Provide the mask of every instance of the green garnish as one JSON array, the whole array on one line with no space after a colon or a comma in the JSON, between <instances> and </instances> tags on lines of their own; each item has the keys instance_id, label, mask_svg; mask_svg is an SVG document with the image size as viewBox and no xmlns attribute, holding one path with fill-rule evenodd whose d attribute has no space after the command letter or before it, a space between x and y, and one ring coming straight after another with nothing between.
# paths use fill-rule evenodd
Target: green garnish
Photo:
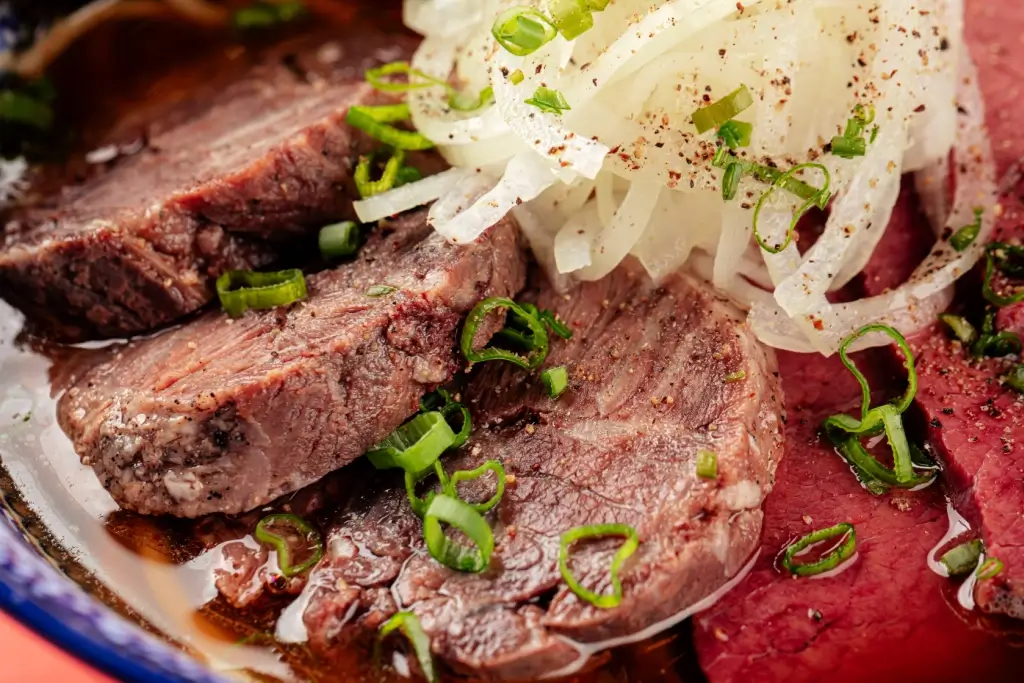
<instances>
[{"instance_id":1,"label":"green garnish","mask_svg":"<svg viewBox=\"0 0 1024 683\"><path fill-rule=\"evenodd\" d=\"M417 415L391 433L382 441L367 452L366 456L377 469L399 468L407 472L418 474L433 466L434 462L455 442L455 434L440 411L431 411Z\"/></svg>"},{"instance_id":2,"label":"green garnish","mask_svg":"<svg viewBox=\"0 0 1024 683\"><path fill-rule=\"evenodd\" d=\"M980 580L985 580L993 578L1001 572L1004 566L1001 560L994 558L988 558L977 570L977 578Z\"/></svg>"},{"instance_id":3,"label":"green garnish","mask_svg":"<svg viewBox=\"0 0 1024 683\"><path fill-rule=\"evenodd\" d=\"M382 641L395 630L400 630L410 642L412 646L422 673L429 683L436 683L438 677L434 667L430 646L430 641L423 629L418 618L413 612L403 611L395 614L381 625L374 649L374 661L380 662L381 656Z\"/></svg>"},{"instance_id":4,"label":"green garnish","mask_svg":"<svg viewBox=\"0 0 1024 683\"><path fill-rule=\"evenodd\" d=\"M288 578L302 573L315 565L323 557L323 544L319 532L297 515L278 513L266 516L258 522L254 535L258 542L269 546L276 551L278 565L283 575ZM307 558L298 564L293 564L293 549L305 551Z\"/></svg>"},{"instance_id":5,"label":"green garnish","mask_svg":"<svg viewBox=\"0 0 1024 683\"><path fill-rule=\"evenodd\" d=\"M521 6L508 9L498 15L492 26L492 34L500 45L513 55L527 56L555 38L557 29L546 16L534 8Z\"/></svg>"},{"instance_id":6,"label":"green garnish","mask_svg":"<svg viewBox=\"0 0 1024 683\"><path fill-rule=\"evenodd\" d=\"M696 472L699 477L706 479L716 479L718 474L717 456L715 452L703 449L698 451L696 463Z\"/></svg>"},{"instance_id":7,"label":"green garnish","mask_svg":"<svg viewBox=\"0 0 1024 683\"><path fill-rule=\"evenodd\" d=\"M371 286L366 290L365 295L372 298L379 298L387 296L399 290L397 287L385 284L376 284Z\"/></svg>"},{"instance_id":8,"label":"green garnish","mask_svg":"<svg viewBox=\"0 0 1024 683\"><path fill-rule=\"evenodd\" d=\"M554 90L541 86L539 86L535 91L532 97L525 100L525 103L536 107L546 113L559 115L564 111L572 109L560 91Z\"/></svg>"},{"instance_id":9,"label":"green garnish","mask_svg":"<svg viewBox=\"0 0 1024 683\"><path fill-rule=\"evenodd\" d=\"M957 546L945 553L940 559L950 576L956 576L969 573L977 566L983 548L980 540L976 539Z\"/></svg>"},{"instance_id":10,"label":"green garnish","mask_svg":"<svg viewBox=\"0 0 1024 683\"><path fill-rule=\"evenodd\" d=\"M981 230L982 224L983 209L978 208L974 209L975 221L962 227L950 237L949 242L952 248L958 252L963 252L975 241Z\"/></svg>"},{"instance_id":11,"label":"green garnish","mask_svg":"<svg viewBox=\"0 0 1024 683\"><path fill-rule=\"evenodd\" d=\"M346 116L347 123L397 150L422 150L434 148L434 143L418 132L397 129L390 124L409 120L411 116L408 103L397 104L370 106L359 105L350 107Z\"/></svg>"},{"instance_id":12,"label":"green garnish","mask_svg":"<svg viewBox=\"0 0 1024 683\"><path fill-rule=\"evenodd\" d=\"M723 124L718 130L716 137L722 140L725 146L730 149L734 149L749 146L753 127L751 123L733 120L730 120Z\"/></svg>"},{"instance_id":13,"label":"green garnish","mask_svg":"<svg viewBox=\"0 0 1024 683\"><path fill-rule=\"evenodd\" d=\"M284 271L261 273L262 272L231 270L222 274L216 281L216 290L223 309L232 317L238 317L250 309L257 310L270 309L289 305L307 297L305 278L299 269L289 269Z\"/></svg>"},{"instance_id":14,"label":"green garnish","mask_svg":"<svg viewBox=\"0 0 1024 683\"><path fill-rule=\"evenodd\" d=\"M486 521L471 505L449 495L437 494L433 499L427 509L423 520L425 541L430 555L436 560L449 568L464 572L480 572L487 568L494 548L494 540L492 531ZM474 545L469 547L454 541L445 534L441 524L447 524L458 528Z\"/></svg>"},{"instance_id":15,"label":"green garnish","mask_svg":"<svg viewBox=\"0 0 1024 683\"><path fill-rule=\"evenodd\" d=\"M471 470L458 470L444 484L445 494L452 498L462 500L459 496L457 490L457 483L464 481L469 481L477 479L489 472L493 472L496 478L495 494L485 502L480 504L466 503L477 512L484 513L495 507L500 501L505 490L506 478L505 472L501 462L490 460L475 469Z\"/></svg>"},{"instance_id":16,"label":"green garnish","mask_svg":"<svg viewBox=\"0 0 1024 683\"><path fill-rule=\"evenodd\" d=\"M577 527L563 533L560 540L559 559L559 568L562 576L572 591L580 598L599 608L613 608L619 605L622 599L622 587L618 572L622 565L639 547L639 536L633 527L622 524L599 524ZM598 538L608 536L620 536L626 539L614 556L609 570L612 592L608 594L598 594L582 586L569 569L568 564L570 546L577 541L589 538Z\"/></svg>"},{"instance_id":17,"label":"green garnish","mask_svg":"<svg viewBox=\"0 0 1024 683\"><path fill-rule=\"evenodd\" d=\"M824 165L817 163L803 163L795 166L782 174L761 196L755 206L752 230L756 241L761 248L770 253L777 254L785 250L792 241L796 226L802 216L812 207L825 208L831 196L830 187L831 177L829 171ZM780 244L771 246L764 242L758 232L758 218L764 203L774 190L780 188L790 190L786 185L787 180L794 178L794 174L805 169L815 169L821 171L824 177L823 186L819 189L799 207L793 216L787 231L785 240Z\"/></svg>"},{"instance_id":18,"label":"green garnish","mask_svg":"<svg viewBox=\"0 0 1024 683\"><path fill-rule=\"evenodd\" d=\"M500 297L492 297L479 302L470 312L463 329L460 341L461 352L469 362L481 362L500 360L511 362L524 369L533 370L540 366L548 353L548 336L544 323L527 309L509 299ZM520 339L527 353L524 355L500 348L490 347L475 350L474 345L477 330L484 319L494 311L503 309L510 310L509 323L500 333L505 333L504 339Z\"/></svg>"},{"instance_id":19,"label":"green garnish","mask_svg":"<svg viewBox=\"0 0 1024 683\"><path fill-rule=\"evenodd\" d=\"M692 121L700 134L724 125L753 104L753 99L745 84L741 86L720 100L698 110L692 114Z\"/></svg>"},{"instance_id":20,"label":"green garnish","mask_svg":"<svg viewBox=\"0 0 1024 683\"><path fill-rule=\"evenodd\" d=\"M318 242L320 253L324 259L331 259L352 256L358 251L361 239L359 225L352 221L343 221L321 228L318 237Z\"/></svg>"},{"instance_id":21,"label":"green garnish","mask_svg":"<svg viewBox=\"0 0 1024 683\"><path fill-rule=\"evenodd\" d=\"M959 341L966 345L971 345L978 337L977 331L966 318L952 314L943 313L938 316L939 320L948 328Z\"/></svg>"},{"instance_id":22,"label":"green garnish","mask_svg":"<svg viewBox=\"0 0 1024 683\"><path fill-rule=\"evenodd\" d=\"M568 377L566 368L562 366L546 369L542 374L541 378L545 388L550 398L558 398L566 389L568 385Z\"/></svg>"},{"instance_id":23,"label":"green garnish","mask_svg":"<svg viewBox=\"0 0 1024 683\"><path fill-rule=\"evenodd\" d=\"M782 564L792 575L804 577L817 575L835 568L852 556L856 548L856 532L854 526L850 523L841 523L834 526L813 532L803 537L787 547L783 555ZM795 561L797 556L813 545L833 539L839 539L837 545L816 561L807 563L800 563Z\"/></svg>"}]
</instances>

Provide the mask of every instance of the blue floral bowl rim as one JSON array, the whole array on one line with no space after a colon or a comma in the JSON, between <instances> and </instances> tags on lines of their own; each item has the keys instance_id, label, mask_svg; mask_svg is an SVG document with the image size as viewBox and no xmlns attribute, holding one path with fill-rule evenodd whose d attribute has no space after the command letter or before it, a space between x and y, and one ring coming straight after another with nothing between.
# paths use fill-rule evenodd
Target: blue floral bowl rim
<instances>
[{"instance_id":1,"label":"blue floral bowl rim","mask_svg":"<svg viewBox=\"0 0 1024 683\"><path fill-rule=\"evenodd\" d=\"M0 609L65 651L118 680L154 683L227 683L226 679L217 675L196 660L134 624L91 596L80 586L57 570L30 546L5 511L0 524Z\"/></svg>"}]
</instances>

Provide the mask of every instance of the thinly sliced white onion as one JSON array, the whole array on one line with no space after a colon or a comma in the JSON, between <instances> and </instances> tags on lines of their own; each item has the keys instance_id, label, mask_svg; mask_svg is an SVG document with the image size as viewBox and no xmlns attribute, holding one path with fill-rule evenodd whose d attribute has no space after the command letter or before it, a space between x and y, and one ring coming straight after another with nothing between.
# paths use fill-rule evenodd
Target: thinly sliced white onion
<instances>
[{"instance_id":1,"label":"thinly sliced white onion","mask_svg":"<svg viewBox=\"0 0 1024 683\"><path fill-rule=\"evenodd\" d=\"M359 220L365 223L376 221L430 203L460 184L479 174L475 170L463 168L453 168L371 197L353 202Z\"/></svg>"},{"instance_id":2,"label":"thinly sliced white onion","mask_svg":"<svg viewBox=\"0 0 1024 683\"><path fill-rule=\"evenodd\" d=\"M875 252L899 195L901 172L915 172L929 218L943 229L970 222L969 209L961 196L950 210L942 180L948 151L955 136L959 160L965 138L952 98L960 79L950 65L962 52L963 0L888 0L878 3L826 0L775 2L719 0L669 0L650 5L642 0L618 0L594 15L594 26L571 42L559 36L531 54L517 57L495 43L490 31L496 13L521 3L547 12L543 0L488 0L468 21L448 22L409 6L422 1L432 10L461 0L406 0L410 21L427 36L412 61L415 67L474 91L490 83L496 102L475 112L451 112L444 88L415 89L409 96L414 123L453 165L484 172L442 194L429 213L433 225L452 241L470 241L512 209L530 223L528 239L538 260L552 278L598 279L632 253L656 281L688 263L751 310L751 322L764 342L831 353L854 322L882 319L918 324L923 310L934 310L946 300L950 283L977 259L977 248L953 257L940 250L930 259L937 277L922 275L888 296L832 307L825 295L856 277ZM694 111L743 83L755 100L737 119L754 124L751 145L737 153L752 161L786 169L808 160L826 165L832 176L833 201L823 234L802 256L795 242L778 255L755 248L750 239L753 207L769 186L747 176L733 201L721 199L722 168L710 164L716 145L713 131L698 135L690 117ZM845 160L822 149L833 136L842 134L857 104L873 105L879 127L864 156ZM758 230L765 242L778 243L785 237L796 201L778 189L760 210ZM555 116L525 102L539 86L559 91L571 107ZM801 178L821 182L814 171ZM974 181L974 196L985 191Z\"/></svg>"}]
</instances>

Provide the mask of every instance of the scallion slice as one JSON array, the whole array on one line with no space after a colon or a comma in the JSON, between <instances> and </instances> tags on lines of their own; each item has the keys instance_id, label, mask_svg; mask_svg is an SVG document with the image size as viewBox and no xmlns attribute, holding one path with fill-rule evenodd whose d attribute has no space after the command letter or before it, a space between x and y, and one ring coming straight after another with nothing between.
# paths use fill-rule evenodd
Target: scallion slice
<instances>
[{"instance_id":1,"label":"scallion slice","mask_svg":"<svg viewBox=\"0 0 1024 683\"><path fill-rule=\"evenodd\" d=\"M361 237L358 224L352 221L344 221L320 228L318 239L320 253L324 259L331 259L352 256L358 251Z\"/></svg>"},{"instance_id":2,"label":"scallion slice","mask_svg":"<svg viewBox=\"0 0 1024 683\"><path fill-rule=\"evenodd\" d=\"M430 555L436 560L449 568L464 572L481 572L487 568L494 548L493 534L486 520L470 505L456 498L438 493L431 502L424 516L424 538ZM474 547L467 547L451 539L445 534L442 524L447 524L457 528L474 543Z\"/></svg>"},{"instance_id":3,"label":"scallion slice","mask_svg":"<svg viewBox=\"0 0 1024 683\"><path fill-rule=\"evenodd\" d=\"M854 526L850 523L841 523L834 526L813 532L803 537L787 547L783 553L782 564L792 575L804 577L817 575L835 568L848 559L854 554L856 547L856 532ZM837 544L831 551L814 562L804 563L795 562L795 558L804 551L816 544L834 539L839 539Z\"/></svg>"},{"instance_id":4,"label":"scallion slice","mask_svg":"<svg viewBox=\"0 0 1024 683\"><path fill-rule=\"evenodd\" d=\"M1004 566L1001 560L993 557L988 559L979 566L977 570L977 578L980 580L985 580L993 578L1001 572Z\"/></svg>"},{"instance_id":5,"label":"scallion slice","mask_svg":"<svg viewBox=\"0 0 1024 683\"><path fill-rule=\"evenodd\" d=\"M346 123L398 150L422 150L434 148L434 143L418 132L401 130L389 124L408 120L411 114L407 103L387 105L367 106L359 105L350 107L346 117Z\"/></svg>"},{"instance_id":6,"label":"scallion slice","mask_svg":"<svg viewBox=\"0 0 1024 683\"><path fill-rule=\"evenodd\" d=\"M735 372L726 375L724 382L729 383L740 381L746 379L746 373L743 369Z\"/></svg>"},{"instance_id":7,"label":"scallion slice","mask_svg":"<svg viewBox=\"0 0 1024 683\"><path fill-rule=\"evenodd\" d=\"M974 210L975 218L975 222L962 227L950 237L949 242L952 248L958 252L963 252L975 241L981 229L982 225L983 209L977 208Z\"/></svg>"},{"instance_id":8,"label":"scallion slice","mask_svg":"<svg viewBox=\"0 0 1024 683\"><path fill-rule=\"evenodd\" d=\"M445 389L441 388L421 399L421 411L425 412L435 410L440 411L453 430L457 429L455 440L449 448L458 448L465 444L471 434L472 428L471 414L464 404L454 401ZM452 419L457 417L457 421Z\"/></svg>"},{"instance_id":9,"label":"scallion slice","mask_svg":"<svg viewBox=\"0 0 1024 683\"><path fill-rule=\"evenodd\" d=\"M511 362L524 369L531 370L536 369L542 363L548 352L548 335L544 324L536 317L510 299L499 297L491 297L480 302L472 309L464 325L460 340L461 351L466 359L471 362L481 362L500 360ZM492 347L475 349L474 344L477 331L483 320L492 312L501 309L509 309L523 321L528 329L530 346L525 356L508 350Z\"/></svg>"},{"instance_id":10,"label":"scallion slice","mask_svg":"<svg viewBox=\"0 0 1024 683\"><path fill-rule=\"evenodd\" d=\"M831 153L837 156L848 159L865 156L867 143L862 137L852 137L834 136L831 142Z\"/></svg>"},{"instance_id":11,"label":"scallion slice","mask_svg":"<svg viewBox=\"0 0 1024 683\"><path fill-rule=\"evenodd\" d=\"M493 89L487 85L472 100L460 93L444 80L432 76L420 70L411 68L410 63L403 61L396 61L365 71L365 78L370 85L379 91L404 93L409 91L433 87L442 87L448 92L449 106L455 111L474 111L488 104L493 98ZM398 75L407 77L405 81L396 81L389 77Z\"/></svg>"},{"instance_id":12,"label":"scallion slice","mask_svg":"<svg viewBox=\"0 0 1024 683\"><path fill-rule=\"evenodd\" d=\"M434 463L455 441L455 435L442 414L436 410L417 415L394 431L365 455L377 469L399 468L415 474L421 473L431 467Z\"/></svg>"},{"instance_id":13,"label":"scallion slice","mask_svg":"<svg viewBox=\"0 0 1024 683\"><path fill-rule=\"evenodd\" d=\"M411 611L403 611L395 614L381 625L374 649L374 660L380 662L382 642L395 630L401 631L412 645L417 661L424 676L428 682L433 683L439 680L433 662L429 638L424 631L417 616Z\"/></svg>"},{"instance_id":14,"label":"scallion slice","mask_svg":"<svg viewBox=\"0 0 1024 683\"><path fill-rule=\"evenodd\" d=\"M559 559L559 568L562 576L572 591L580 598L599 608L613 608L619 605L622 599L622 587L618 572L622 565L639 547L639 536L633 527L623 524L599 524L576 527L563 533L560 540ZM598 594L582 586L572 573L568 565L570 546L577 541L589 538L599 538L608 536L620 536L626 539L613 557L609 571L612 590L611 594Z\"/></svg>"},{"instance_id":15,"label":"scallion slice","mask_svg":"<svg viewBox=\"0 0 1024 683\"><path fill-rule=\"evenodd\" d=\"M554 313L548 310L542 310L540 313L540 318L550 330L557 336L564 340L568 340L572 339L573 335L571 328L557 319Z\"/></svg>"},{"instance_id":16,"label":"scallion slice","mask_svg":"<svg viewBox=\"0 0 1024 683\"><path fill-rule=\"evenodd\" d=\"M387 296L399 290L397 287L385 284L376 284L371 286L366 290L365 295L371 298L379 298Z\"/></svg>"},{"instance_id":17,"label":"scallion slice","mask_svg":"<svg viewBox=\"0 0 1024 683\"><path fill-rule=\"evenodd\" d=\"M525 77L522 70L518 69L511 73L509 78L510 82L514 85L518 85L523 82Z\"/></svg>"},{"instance_id":18,"label":"scallion slice","mask_svg":"<svg viewBox=\"0 0 1024 683\"><path fill-rule=\"evenodd\" d=\"M777 254L785 250L792 241L797 224L802 216L813 206L824 209L831 195L830 186L831 178L830 173L824 165L817 163L802 163L793 167L781 175L756 202L752 223L753 234L759 246L766 251L773 254ZM794 214L787 230L785 240L780 244L771 246L764 242L758 232L758 218L764 204L768 197L777 189L786 187L786 181L794 177L794 174L805 169L815 169L820 171L824 177L823 186L800 206Z\"/></svg>"},{"instance_id":19,"label":"scallion slice","mask_svg":"<svg viewBox=\"0 0 1024 683\"><path fill-rule=\"evenodd\" d=\"M748 108L753 104L753 99L745 84L741 86L720 100L702 108L693 113L692 120L697 130L701 134L723 125Z\"/></svg>"},{"instance_id":20,"label":"scallion slice","mask_svg":"<svg viewBox=\"0 0 1024 683\"><path fill-rule=\"evenodd\" d=\"M713 451L702 449L697 452L696 467L696 472L699 477L706 479L716 479L718 474L717 454Z\"/></svg>"},{"instance_id":21,"label":"scallion slice","mask_svg":"<svg viewBox=\"0 0 1024 683\"><path fill-rule=\"evenodd\" d=\"M563 111L567 111L571 109L563 94L559 91L539 86L531 97L525 100L525 103L536 107L546 113L560 115Z\"/></svg>"},{"instance_id":22,"label":"scallion slice","mask_svg":"<svg viewBox=\"0 0 1024 683\"><path fill-rule=\"evenodd\" d=\"M731 163L727 168L723 177L722 188L723 200L728 201L734 199L738 190L739 183L743 175L743 170L741 165L737 163Z\"/></svg>"},{"instance_id":23,"label":"scallion slice","mask_svg":"<svg viewBox=\"0 0 1024 683\"><path fill-rule=\"evenodd\" d=\"M423 499L417 495L416 488L419 482L427 478L432 474L436 475L439 481L441 492L446 492L449 482L445 470L440 460L436 460L432 468L419 473L405 471L404 476L405 486L410 506L415 514L422 519L437 493L430 490Z\"/></svg>"},{"instance_id":24,"label":"scallion slice","mask_svg":"<svg viewBox=\"0 0 1024 683\"><path fill-rule=\"evenodd\" d=\"M541 376L542 382L550 398L554 399L559 397L566 389L568 385L568 376L566 366L557 366L544 371Z\"/></svg>"},{"instance_id":25,"label":"scallion slice","mask_svg":"<svg viewBox=\"0 0 1024 683\"><path fill-rule=\"evenodd\" d=\"M397 173L393 187L396 188L409 183L415 182L422 179L422 174L416 167L410 166L402 166Z\"/></svg>"},{"instance_id":26,"label":"scallion slice","mask_svg":"<svg viewBox=\"0 0 1024 683\"><path fill-rule=\"evenodd\" d=\"M55 118L51 105L33 97L26 92L11 90L1 90L0 95L0 120L7 124L19 124L45 131L52 129Z\"/></svg>"},{"instance_id":27,"label":"scallion slice","mask_svg":"<svg viewBox=\"0 0 1024 683\"><path fill-rule=\"evenodd\" d=\"M361 156L353 175L353 180L360 195L363 199L391 190L396 184L404 162L404 151L396 150L386 163L381 177L377 180L371 180L370 175L371 158L367 156Z\"/></svg>"},{"instance_id":28,"label":"scallion slice","mask_svg":"<svg viewBox=\"0 0 1024 683\"><path fill-rule=\"evenodd\" d=\"M978 337L978 333L971 323L964 317L952 314L943 313L938 316L939 320L948 328L959 341L966 345L971 345Z\"/></svg>"},{"instance_id":29,"label":"scallion slice","mask_svg":"<svg viewBox=\"0 0 1024 683\"><path fill-rule=\"evenodd\" d=\"M573 40L594 26L593 15L585 0L553 0L549 5L553 24L566 40Z\"/></svg>"},{"instance_id":30,"label":"scallion slice","mask_svg":"<svg viewBox=\"0 0 1024 683\"><path fill-rule=\"evenodd\" d=\"M323 557L323 545L320 533L297 515L292 514L276 513L264 517L258 522L254 534L257 541L270 547L276 551L278 565L283 575L288 578L302 573L315 565ZM306 558L298 564L293 564L293 547L304 551Z\"/></svg>"},{"instance_id":31,"label":"scallion slice","mask_svg":"<svg viewBox=\"0 0 1024 683\"><path fill-rule=\"evenodd\" d=\"M931 481L935 476L919 476L914 473L913 450L907 440L902 421L902 414L910 405L917 391L917 376L912 352L901 334L887 325L874 324L865 326L844 340L840 348L840 358L844 365L854 376L862 390L861 419L842 414L833 415L824 421L825 433L838 449L841 456L853 466L857 475L874 494L884 492L885 485L912 488ZM908 374L907 389L899 399L875 408L870 407L870 388L866 379L848 356L849 346L863 335L880 331L894 340L904 356L904 365ZM894 465L892 469L887 468L870 455L860 442L861 437L876 435L883 432L893 453Z\"/></svg>"},{"instance_id":32,"label":"scallion slice","mask_svg":"<svg viewBox=\"0 0 1024 683\"><path fill-rule=\"evenodd\" d=\"M1003 242L991 242L985 246L986 261L984 271L982 291L983 295L989 302L1001 307L1024 301L1024 287L1016 287L1012 293L1004 294L995 290L992 283L992 279L997 269L1011 276L1024 276L1024 246L1013 245Z\"/></svg>"},{"instance_id":33,"label":"scallion slice","mask_svg":"<svg viewBox=\"0 0 1024 683\"><path fill-rule=\"evenodd\" d=\"M1004 383L1019 393L1024 393L1024 364L1016 364L1003 379Z\"/></svg>"},{"instance_id":34,"label":"scallion slice","mask_svg":"<svg viewBox=\"0 0 1024 683\"><path fill-rule=\"evenodd\" d=\"M289 22L301 16L305 11L305 5L299 0L286 0L279 2L274 2L259 0L246 7L236 10L231 17L231 22L234 27L244 30L261 29Z\"/></svg>"},{"instance_id":35,"label":"scallion slice","mask_svg":"<svg viewBox=\"0 0 1024 683\"><path fill-rule=\"evenodd\" d=\"M731 152L724 146L720 146L712 160L712 165L718 168L727 169L732 164L739 164L744 175L749 175L761 182L769 184L778 184L780 188L805 200L816 198L822 200L827 204L830 194L822 197L821 190L792 176L786 177L785 173L779 169L741 159ZM818 208L826 208L822 205Z\"/></svg>"},{"instance_id":36,"label":"scallion slice","mask_svg":"<svg viewBox=\"0 0 1024 683\"><path fill-rule=\"evenodd\" d=\"M270 309L289 305L307 297L305 278L299 269L289 269L284 271L261 273L262 272L230 270L224 273L216 280L216 289L223 309L232 317L238 317L250 309L257 310Z\"/></svg>"},{"instance_id":37,"label":"scallion slice","mask_svg":"<svg viewBox=\"0 0 1024 683\"><path fill-rule=\"evenodd\" d=\"M464 481L469 481L477 479L489 472L493 472L496 478L495 494L484 503L466 503L477 512L484 513L495 507L500 501L504 493L506 481L505 471L501 463L493 459L472 470L460 470L455 472L447 481L444 487L446 495L461 500L457 490L457 483Z\"/></svg>"},{"instance_id":38,"label":"scallion slice","mask_svg":"<svg viewBox=\"0 0 1024 683\"><path fill-rule=\"evenodd\" d=\"M500 45L513 55L527 56L555 38L557 31L554 25L539 11L530 7L520 6L508 9L498 15L492 26L492 34Z\"/></svg>"},{"instance_id":39,"label":"scallion slice","mask_svg":"<svg viewBox=\"0 0 1024 683\"><path fill-rule=\"evenodd\" d=\"M749 146L751 139L753 124L735 120L730 120L723 124L718 130L716 137L722 140L728 148L733 149Z\"/></svg>"},{"instance_id":40,"label":"scallion slice","mask_svg":"<svg viewBox=\"0 0 1024 683\"><path fill-rule=\"evenodd\" d=\"M976 539L959 545L944 553L940 560L950 576L957 576L969 573L977 567L983 547L980 540Z\"/></svg>"}]
</instances>

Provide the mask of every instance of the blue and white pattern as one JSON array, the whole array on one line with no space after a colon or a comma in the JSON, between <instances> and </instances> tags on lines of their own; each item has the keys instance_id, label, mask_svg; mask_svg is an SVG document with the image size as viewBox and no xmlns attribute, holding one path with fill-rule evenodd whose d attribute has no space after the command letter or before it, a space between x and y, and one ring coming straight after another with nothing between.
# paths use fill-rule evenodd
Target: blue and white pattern
<instances>
[{"instance_id":1,"label":"blue and white pattern","mask_svg":"<svg viewBox=\"0 0 1024 683\"><path fill-rule=\"evenodd\" d=\"M14 11L10 3L0 1L0 62L2 62L5 53L12 51L18 39L20 25L14 13Z\"/></svg>"},{"instance_id":2,"label":"blue and white pattern","mask_svg":"<svg viewBox=\"0 0 1024 683\"><path fill-rule=\"evenodd\" d=\"M60 573L25 542L5 513L0 516L0 607L62 648L121 680L154 683L228 683L193 659L156 638L114 612L87 594L82 588Z\"/></svg>"}]
</instances>

